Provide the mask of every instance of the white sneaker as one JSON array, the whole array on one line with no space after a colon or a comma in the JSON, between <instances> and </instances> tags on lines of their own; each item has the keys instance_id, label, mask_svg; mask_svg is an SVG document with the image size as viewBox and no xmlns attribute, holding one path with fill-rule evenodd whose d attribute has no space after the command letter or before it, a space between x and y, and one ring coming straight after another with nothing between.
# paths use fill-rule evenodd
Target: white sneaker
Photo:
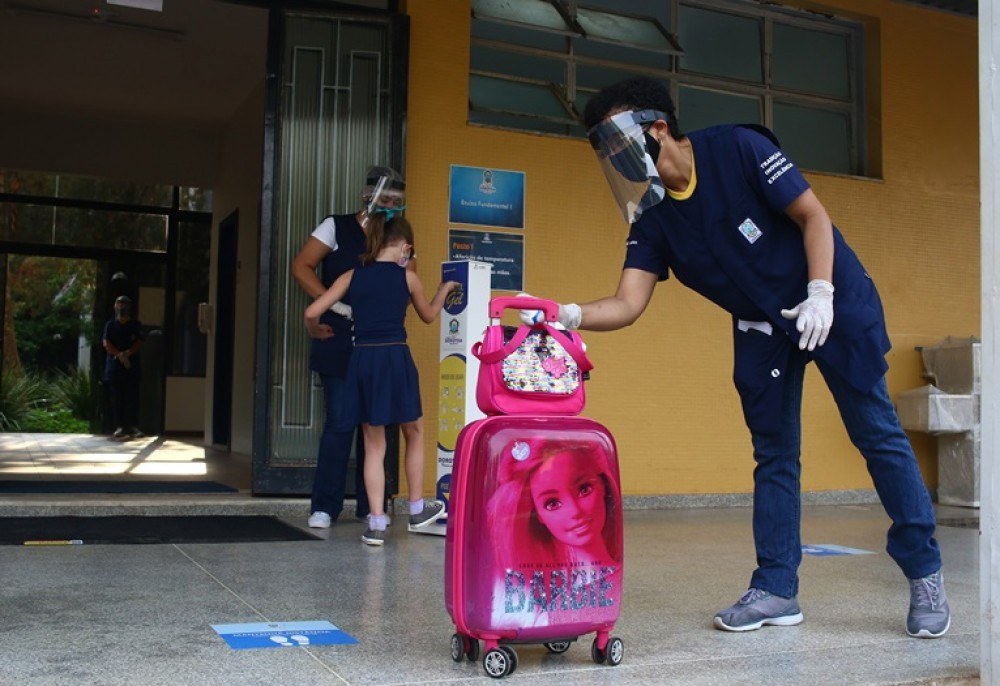
<instances>
[{"instance_id":1,"label":"white sneaker","mask_svg":"<svg viewBox=\"0 0 1000 686\"><path fill-rule=\"evenodd\" d=\"M318 511L312 513L308 520L308 526L311 528L330 528L332 521L330 516L327 512Z\"/></svg>"}]
</instances>

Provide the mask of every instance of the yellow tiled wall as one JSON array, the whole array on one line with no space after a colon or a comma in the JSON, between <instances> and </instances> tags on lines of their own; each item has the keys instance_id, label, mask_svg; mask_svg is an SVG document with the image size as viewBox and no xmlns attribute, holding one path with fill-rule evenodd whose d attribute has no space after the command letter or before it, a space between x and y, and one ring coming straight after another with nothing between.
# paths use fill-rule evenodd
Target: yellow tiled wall
<instances>
[{"instance_id":1,"label":"yellow tiled wall","mask_svg":"<svg viewBox=\"0 0 1000 686\"><path fill-rule=\"evenodd\" d=\"M877 180L809 173L807 178L880 287L893 344L888 381L891 394L924 384L915 345L932 343L948 335L979 335L977 32L975 21L885 0L841 0L825 4L826 11L865 21L869 117ZM419 273L428 290L436 286L440 262L447 258L448 165L459 164L526 172L525 289L562 302L583 302L610 294L618 283L627 232L587 142L468 125L469 0L411 0L405 7L411 19L407 149L408 215L415 227L420 253ZM634 326L619 332L585 334L595 367L588 390L587 414L609 426L619 444L624 491L629 495L745 492L751 490L752 451L731 377L731 345L728 315L672 280L658 286L649 309ZM862 460L849 442L835 407L816 369L809 368L803 404L803 489L817 491L872 488ZM434 480L438 329L409 317L412 349L422 374L427 433L427 491ZM931 438L914 433L913 440L928 485L936 485L935 444Z\"/></svg>"}]
</instances>

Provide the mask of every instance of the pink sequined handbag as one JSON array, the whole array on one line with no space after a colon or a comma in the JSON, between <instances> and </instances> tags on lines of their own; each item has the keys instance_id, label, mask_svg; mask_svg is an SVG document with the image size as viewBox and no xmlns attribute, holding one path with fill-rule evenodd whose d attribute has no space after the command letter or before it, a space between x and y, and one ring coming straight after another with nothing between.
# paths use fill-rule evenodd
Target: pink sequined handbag
<instances>
[{"instance_id":1,"label":"pink sequined handbag","mask_svg":"<svg viewBox=\"0 0 1000 686\"><path fill-rule=\"evenodd\" d=\"M557 321L558 305L551 301L534 298L502 297L490 301L491 325L487 328L483 342L474 344L472 352L480 361L477 389L477 402L481 410L488 415L508 414L575 415L582 411L585 403L584 379L593 367L584 350L580 336L575 332L557 329L550 322ZM509 327L500 325L499 321L504 309L539 309L544 312L546 321L532 326Z\"/></svg>"}]
</instances>

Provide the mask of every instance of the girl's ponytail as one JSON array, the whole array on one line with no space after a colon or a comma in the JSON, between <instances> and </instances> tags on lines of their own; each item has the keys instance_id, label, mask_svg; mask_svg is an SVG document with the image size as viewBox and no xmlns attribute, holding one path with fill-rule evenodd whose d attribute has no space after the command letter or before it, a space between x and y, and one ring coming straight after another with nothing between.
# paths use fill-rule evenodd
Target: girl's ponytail
<instances>
[{"instance_id":1,"label":"girl's ponytail","mask_svg":"<svg viewBox=\"0 0 1000 686\"><path fill-rule=\"evenodd\" d=\"M362 266L366 266L374 262L385 244L385 230L386 218L384 213L378 212L371 215L367 216L365 220L367 228L366 247L361 259Z\"/></svg>"},{"instance_id":2,"label":"girl's ponytail","mask_svg":"<svg viewBox=\"0 0 1000 686\"><path fill-rule=\"evenodd\" d=\"M401 216L394 217L387 222L384 213L378 213L368 218L368 232L365 251L361 258L361 262L364 267L371 264L377 259L378 255L385 246L396 241L402 241L413 247L414 239L412 227L406 218Z\"/></svg>"}]
</instances>

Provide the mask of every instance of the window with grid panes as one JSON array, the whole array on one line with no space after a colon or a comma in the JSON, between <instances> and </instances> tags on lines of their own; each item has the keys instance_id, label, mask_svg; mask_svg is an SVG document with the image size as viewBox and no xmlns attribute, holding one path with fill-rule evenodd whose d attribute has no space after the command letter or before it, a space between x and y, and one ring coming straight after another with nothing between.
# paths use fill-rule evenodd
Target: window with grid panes
<instances>
[{"instance_id":1,"label":"window with grid panes","mask_svg":"<svg viewBox=\"0 0 1000 686\"><path fill-rule=\"evenodd\" d=\"M469 121L476 124L548 134L585 137L581 116L587 99L602 87L639 73L659 78L672 90L683 132L723 123L758 123L774 130L787 153L805 169L859 175L865 174L862 86L862 26L856 22L744 0L472 0L471 51L469 86Z\"/></svg>"}]
</instances>

